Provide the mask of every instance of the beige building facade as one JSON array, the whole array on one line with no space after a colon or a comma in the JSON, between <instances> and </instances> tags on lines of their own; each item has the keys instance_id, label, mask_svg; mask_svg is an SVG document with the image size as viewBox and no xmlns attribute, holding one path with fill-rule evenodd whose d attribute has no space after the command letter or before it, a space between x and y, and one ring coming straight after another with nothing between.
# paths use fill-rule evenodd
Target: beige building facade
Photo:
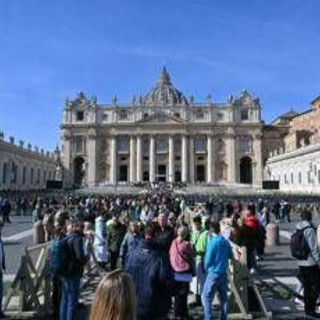
<instances>
[{"instance_id":1,"label":"beige building facade","mask_svg":"<svg viewBox=\"0 0 320 320\"><path fill-rule=\"evenodd\" d=\"M141 182L154 182L158 181L212 184L236 184L241 183L257 185L261 184L263 172L263 131L264 125L261 119L261 107L258 99L254 98L245 90L235 99L231 95L226 103L216 103L209 94L204 103L196 103L193 96L187 97L174 86L165 67L159 77L156 84L145 96L133 97L131 104L119 104L116 97L112 98L112 103L108 105L98 103L95 97L89 99L81 92L73 101L66 99L61 127L62 137L62 160L65 168L64 175L65 186L77 186L84 185L91 186L123 184L133 184Z\"/></svg>"},{"instance_id":2,"label":"beige building facade","mask_svg":"<svg viewBox=\"0 0 320 320\"><path fill-rule=\"evenodd\" d=\"M311 102L310 108L306 111L301 113L289 112L290 116L280 119L280 117L275 121L274 126L287 126L287 133L284 135L280 144L274 146L269 155L265 168L265 174L268 179L279 181L280 189L284 191L320 193L320 96Z\"/></svg>"},{"instance_id":3,"label":"beige building facade","mask_svg":"<svg viewBox=\"0 0 320 320\"><path fill-rule=\"evenodd\" d=\"M14 137L10 137L7 141L1 131L0 136L0 191L5 190L21 191L34 190L42 190L47 188L47 180L55 180L56 162L54 154L40 150L36 147L34 147L30 144L26 144L20 140L17 144Z\"/></svg>"}]
</instances>

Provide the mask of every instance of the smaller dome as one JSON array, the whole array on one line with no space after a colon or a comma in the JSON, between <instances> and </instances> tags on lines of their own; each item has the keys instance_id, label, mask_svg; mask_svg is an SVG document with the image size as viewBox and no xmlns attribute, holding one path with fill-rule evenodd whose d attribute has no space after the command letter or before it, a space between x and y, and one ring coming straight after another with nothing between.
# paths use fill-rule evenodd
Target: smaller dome
<instances>
[{"instance_id":1,"label":"smaller dome","mask_svg":"<svg viewBox=\"0 0 320 320\"><path fill-rule=\"evenodd\" d=\"M160 75L156 86L148 92L144 99L144 103L147 105L188 105L187 98L177 89L172 85L170 77L165 67L164 67Z\"/></svg>"}]
</instances>

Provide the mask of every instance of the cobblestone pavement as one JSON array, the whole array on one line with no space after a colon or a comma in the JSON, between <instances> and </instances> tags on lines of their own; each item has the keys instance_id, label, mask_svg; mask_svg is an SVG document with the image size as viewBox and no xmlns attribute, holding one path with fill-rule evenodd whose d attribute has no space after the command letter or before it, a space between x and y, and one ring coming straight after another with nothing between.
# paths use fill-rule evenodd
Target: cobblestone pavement
<instances>
[{"instance_id":1,"label":"cobblestone pavement","mask_svg":"<svg viewBox=\"0 0 320 320\"><path fill-rule=\"evenodd\" d=\"M11 224L5 224L2 235L4 243L6 256L6 263L7 269L6 271L7 275L14 275L17 271L20 264L20 260L22 251L26 246L30 246L33 245L32 227L31 217L11 216ZM30 231L28 234L28 229Z\"/></svg>"}]
</instances>

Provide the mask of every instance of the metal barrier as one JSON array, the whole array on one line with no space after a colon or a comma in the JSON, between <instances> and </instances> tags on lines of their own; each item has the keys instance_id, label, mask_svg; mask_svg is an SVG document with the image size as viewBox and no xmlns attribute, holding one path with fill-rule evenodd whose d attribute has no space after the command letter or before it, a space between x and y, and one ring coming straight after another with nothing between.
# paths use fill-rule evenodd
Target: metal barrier
<instances>
[{"instance_id":1,"label":"metal barrier","mask_svg":"<svg viewBox=\"0 0 320 320\"><path fill-rule=\"evenodd\" d=\"M50 242L45 243L30 247L25 248L24 252L22 253L20 266L12 284L11 285L4 299L3 306L4 312L11 317L19 319L41 317L49 314L52 310L52 302L51 298L52 292L52 278L47 257L50 244ZM93 248L90 244L88 247L88 253L90 258L88 266L85 270L85 276L95 272L102 276L102 270L97 262Z\"/></svg>"},{"instance_id":2,"label":"metal barrier","mask_svg":"<svg viewBox=\"0 0 320 320\"><path fill-rule=\"evenodd\" d=\"M23 319L28 318L44 317L52 312L52 303L51 299L52 289L52 280L47 257L50 242L26 248L21 256L21 264L13 282L5 297L3 304L4 312L13 318ZM228 319L251 319L258 313L248 309L250 296L249 291L253 292L260 307L259 315L262 315L266 319L272 319L272 313L267 311L256 285L249 273L247 266L247 253L246 248L232 244L235 260L231 261L229 271L230 298ZM88 253L90 258L89 263L85 269L85 275L97 274L101 276L103 272L96 259L92 245L88 245Z\"/></svg>"}]
</instances>

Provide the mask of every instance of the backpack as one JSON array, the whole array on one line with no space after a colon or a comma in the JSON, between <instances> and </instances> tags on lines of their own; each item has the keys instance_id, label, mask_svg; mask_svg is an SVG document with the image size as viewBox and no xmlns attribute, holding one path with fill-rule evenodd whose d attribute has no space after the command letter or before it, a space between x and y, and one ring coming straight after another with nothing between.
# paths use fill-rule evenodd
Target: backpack
<instances>
[{"instance_id":1,"label":"backpack","mask_svg":"<svg viewBox=\"0 0 320 320\"><path fill-rule=\"evenodd\" d=\"M290 241L290 248L292 257L293 257L299 260L307 260L310 253L310 248L308 243L304 235L304 231L309 228L312 228L312 226L307 226L302 229L297 229L292 235Z\"/></svg>"},{"instance_id":2,"label":"backpack","mask_svg":"<svg viewBox=\"0 0 320 320\"><path fill-rule=\"evenodd\" d=\"M69 270L70 254L70 245L69 243L71 239L69 235L65 237L60 239L54 239L51 244L50 251L50 269L53 275L58 276L66 275L67 274Z\"/></svg>"}]
</instances>

